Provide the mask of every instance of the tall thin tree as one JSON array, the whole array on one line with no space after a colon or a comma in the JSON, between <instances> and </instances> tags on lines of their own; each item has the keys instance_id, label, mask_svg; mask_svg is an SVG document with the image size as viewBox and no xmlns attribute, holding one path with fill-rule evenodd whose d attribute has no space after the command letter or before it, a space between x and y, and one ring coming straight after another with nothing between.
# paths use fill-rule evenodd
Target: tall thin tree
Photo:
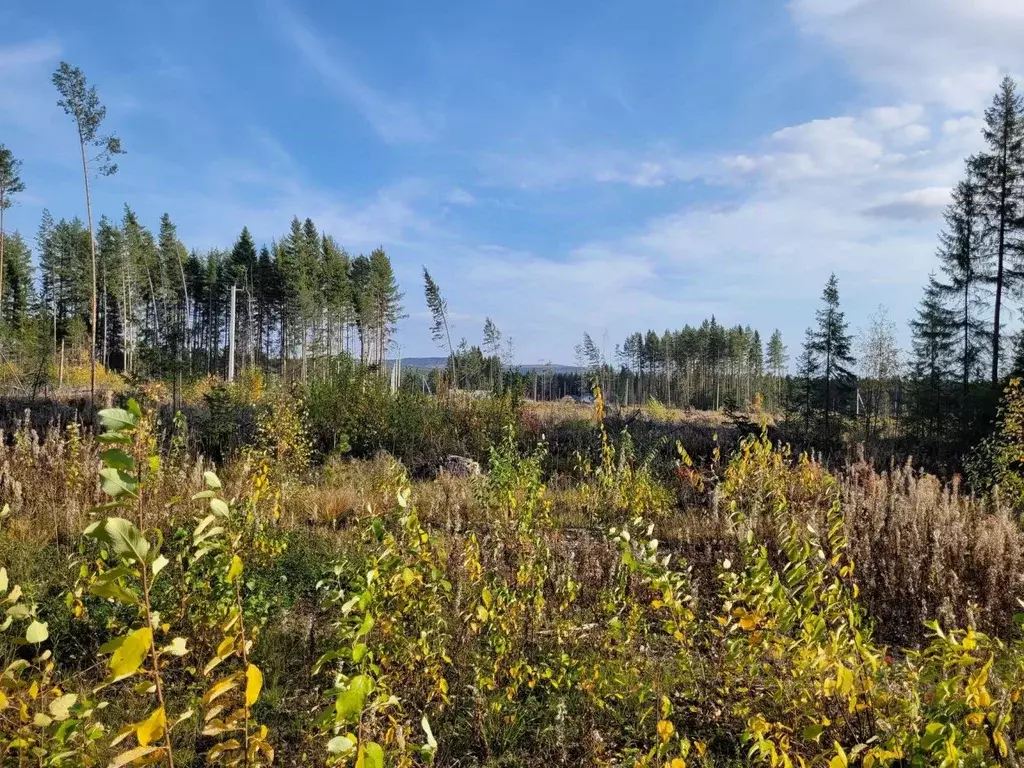
<instances>
[{"instance_id":1,"label":"tall thin tree","mask_svg":"<svg viewBox=\"0 0 1024 768\"><path fill-rule=\"evenodd\" d=\"M851 352L852 337L847 333L847 324L844 313L840 310L839 303L838 280L833 272L827 282L822 295L823 307L817 311L818 326L814 335L813 350L820 358L824 380L824 436L829 437L830 416L834 408L833 393L835 385L853 378L850 367L856 362Z\"/></svg>"},{"instance_id":2,"label":"tall thin tree","mask_svg":"<svg viewBox=\"0 0 1024 768\"><path fill-rule=\"evenodd\" d=\"M936 284L942 294L955 308L958 330L957 366L960 382L960 410L961 434L965 434L968 420L970 382L981 373L983 347L988 345L988 332L979 315L984 305L981 294L984 283L989 279L992 264L991 251L985 248L981 204L976 174L977 162L972 158L967 165L967 176L953 189L951 202L944 213L945 227L940 235L939 258L946 282Z\"/></svg>"},{"instance_id":3,"label":"tall thin tree","mask_svg":"<svg viewBox=\"0 0 1024 768\"><path fill-rule=\"evenodd\" d=\"M5 245L4 212L13 205L12 196L25 191L25 186L20 176L22 161L15 158L12 151L0 143L0 304L2 306L4 281L4 251Z\"/></svg>"},{"instance_id":4,"label":"tall thin tree","mask_svg":"<svg viewBox=\"0 0 1024 768\"><path fill-rule=\"evenodd\" d=\"M1019 261L1020 236L1023 227L1022 216L1021 184L1024 179L1024 103L1012 78L1005 77L992 104L986 111L983 133L987 149L978 156L975 165L987 236L994 250L995 271L991 278L994 288L994 308L992 338L991 378L993 386L998 388L1001 350L1002 306L1004 295L1018 285L1020 273L1015 262ZM1015 252L1019 255L1017 259L1010 259Z\"/></svg>"},{"instance_id":5,"label":"tall thin tree","mask_svg":"<svg viewBox=\"0 0 1024 768\"><path fill-rule=\"evenodd\" d=\"M89 87L81 70L62 61L51 80L61 96L57 104L74 120L79 144L85 188L91 264L91 331L90 354L90 398L95 400L97 310L97 279L96 246L94 238L89 177L92 167L100 177L115 174L118 168L115 156L124 153L120 139L113 134L99 135L99 129L106 115L106 107L100 103L95 86ZM87 157L87 146L97 149L98 153L91 158Z\"/></svg>"},{"instance_id":6,"label":"tall thin tree","mask_svg":"<svg viewBox=\"0 0 1024 768\"><path fill-rule=\"evenodd\" d=\"M432 316L431 336L434 341L439 344L446 342L449 352L452 367L453 387L458 388L455 351L452 345L449 326L447 302L443 297L437 284L431 276L425 266L423 270L425 299Z\"/></svg>"}]
</instances>

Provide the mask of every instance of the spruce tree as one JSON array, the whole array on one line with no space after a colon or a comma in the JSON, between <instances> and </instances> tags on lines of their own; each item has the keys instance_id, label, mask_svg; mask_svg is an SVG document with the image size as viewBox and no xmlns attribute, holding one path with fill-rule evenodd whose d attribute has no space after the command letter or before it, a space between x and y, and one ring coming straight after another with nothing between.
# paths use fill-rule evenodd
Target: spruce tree
<instances>
[{"instance_id":1,"label":"spruce tree","mask_svg":"<svg viewBox=\"0 0 1024 768\"><path fill-rule=\"evenodd\" d=\"M838 389L852 380L853 376L850 367L856 362L851 351L852 337L848 332L844 313L840 309L837 277L833 273L827 282L822 295L823 307L817 311L818 326L814 333L812 349L820 360L824 389L824 431L826 438L830 437L830 417L836 406L835 396Z\"/></svg>"},{"instance_id":2,"label":"spruce tree","mask_svg":"<svg viewBox=\"0 0 1024 768\"><path fill-rule=\"evenodd\" d=\"M943 304L943 288L934 275L930 276L915 318L910 323L912 334L912 355L911 374L913 393L911 412L912 422L922 434L936 438L943 429L944 418L949 402L949 381L955 380L956 372L952 364L957 340L957 315Z\"/></svg>"},{"instance_id":3,"label":"spruce tree","mask_svg":"<svg viewBox=\"0 0 1024 768\"><path fill-rule=\"evenodd\" d=\"M822 367L817 350L817 335L811 327L805 330L805 338L800 357L797 362L797 370L798 386L794 393L797 399L794 405L794 409L803 416L805 438L810 436L814 413L815 394Z\"/></svg>"},{"instance_id":4,"label":"spruce tree","mask_svg":"<svg viewBox=\"0 0 1024 768\"><path fill-rule=\"evenodd\" d=\"M999 388L1003 299L1018 286L1022 222L1022 180L1024 176L1024 103L1012 78L1005 77L991 105L985 112L984 138L987 145L986 151L977 156L975 164L981 212L984 219L985 235L993 250L994 270L990 278L994 291L994 310L991 341L991 380L994 387Z\"/></svg>"},{"instance_id":5,"label":"spruce tree","mask_svg":"<svg viewBox=\"0 0 1024 768\"><path fill-rule=\"evenodd\" d=\"M0 305L3 321L12 331L17 332L21 330L27 325L33 297L33 272L30 247L16 230L12 235L8 236L7 265L3 279L5 284Z\"/></svg>"},{"instance_id":6,"label":"spruce tree","mask_svg":"<svg viewBox=\"0 0 1024 768\"><path fill-rule=\"evenodd\" d=\"M951 202L944 214L945 226L941 234L938 254L945 280L940 286L941 292L955 312L957 319L957 342L956 359L960 382L960 420L961 434L966 434L969 420L970 382L981 375L983 351L990 341L986 326L979 315L986 305L981 294L985 283L990 280L993 253L985 246L980 194L977 179L977 161L973 159L967 162L967 176L953 189Z\"/></svg>"}]
</instances>

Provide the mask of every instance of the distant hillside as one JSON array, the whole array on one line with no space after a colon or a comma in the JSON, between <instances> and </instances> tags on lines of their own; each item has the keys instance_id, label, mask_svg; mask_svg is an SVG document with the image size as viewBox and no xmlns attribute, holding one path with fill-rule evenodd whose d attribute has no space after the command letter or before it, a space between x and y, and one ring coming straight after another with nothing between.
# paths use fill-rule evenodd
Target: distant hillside
<instances>
[{"instance_id":1,"label":"distant hillside","mask_svg":"<svg viewBox=\"0 0 1024 768\"><path fill-rule=\"evenodd\" d=\"M430 370L447 367L449 363L448 357L411 357L402 359L402 366L406 368L412 368L426 370ZM579 371L579 367L552 363L553 364L519 364L515 367L522 372L542 371L556 373L575 373ZM389 365L393 364L395 360L388 360Z\"/></svg>"}]
</instances>

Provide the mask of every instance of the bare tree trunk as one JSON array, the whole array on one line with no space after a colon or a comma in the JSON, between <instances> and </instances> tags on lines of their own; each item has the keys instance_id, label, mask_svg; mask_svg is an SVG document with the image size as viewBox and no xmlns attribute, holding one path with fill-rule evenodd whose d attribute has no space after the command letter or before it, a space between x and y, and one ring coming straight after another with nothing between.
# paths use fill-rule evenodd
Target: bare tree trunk
<instances>
[{"instance_id":1,"label":"bare tree trunk","mask_svg":"<svg viewBox=\"0 0 1024 768\"><path fill-rule=\"evenodd\" d=\"M4 282L4 248L5 244L4 225L4 214L5 204L3 192L0 190L0 324L2 324L2 310L3 306L2 302Z\"/></svg>"},{"instance_id":2,"label":"bare tree trunk","mask_svg":"<svg viewBox=\"0 0 1024 768\"><path fill-rule=\"evenodd\" d=\"M91 292L90 365L90 400L95 404L96 354L97 307L97 278L95 241L93 235L93 222L91 210L91 198L88 171L88 166L85 151L85 140L79 128L80 147L85 189L89 235L91 272Z\"/></svg>"}]
</instances>

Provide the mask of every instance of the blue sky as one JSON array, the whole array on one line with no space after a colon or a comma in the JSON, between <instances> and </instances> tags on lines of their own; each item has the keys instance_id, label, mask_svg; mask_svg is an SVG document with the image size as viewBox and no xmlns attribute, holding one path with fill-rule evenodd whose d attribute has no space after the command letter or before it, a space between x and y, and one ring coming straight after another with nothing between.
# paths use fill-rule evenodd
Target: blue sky
<instances>
[{"instance_id":1,"label":"blue sky","mask_svg":"<svg viewBox=\"0 0 1024 768\"><path fill-rule=\"evenodd\" d=\"M779 326L794 354L830 271L836 271L852 328L862 327L879 304L886 305L903 334L933 261L942 208L967 154L979 148L980 114L1004 72L1024 72L1024 4L1016 0L653 0L649 2L331 3L294 0L86 4L57 0L46 3L10 3L0 27L0 140L23 159L27 190L7 219L32 236L44 205L57 217L84 214L74 135L48 79L62 58L82 68L109 108L108 123L128 149L118 175L95 184L95 212L117 217L126 201L154 228L166 210L190 248L229 247L244 224L263 242L285 233L292 216L311 217L355 254L383 244L395 263L409 311L398 336L407 355L433 354L419 277L422 264L430 269L447 297L458 335L477 343L486 315L513 339L520 361L567 361L584 330L611 347L633 329L679 327L715 313L722 322L751 324L766 333Z\"/></svg>"}]
</instances>

